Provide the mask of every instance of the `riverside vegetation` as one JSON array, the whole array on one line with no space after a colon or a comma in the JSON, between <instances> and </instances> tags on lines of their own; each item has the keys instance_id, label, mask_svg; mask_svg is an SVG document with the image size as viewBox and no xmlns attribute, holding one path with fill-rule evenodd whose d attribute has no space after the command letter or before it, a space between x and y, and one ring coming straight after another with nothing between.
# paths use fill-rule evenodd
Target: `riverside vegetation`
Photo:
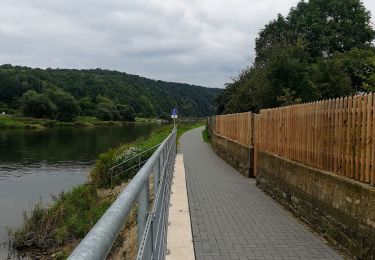
<instances>
[{"instance_id":1,"label":"riverside vegetation","mask_svg":"<svg viewBox=\"0 0 375 260\"><path fill-rule=\"evenodd\" d=\"M214 99L221 90L185 84L159 81L119 72L99 69L89 70L57 69L34 69L26 67L7 65L1 65L0 70L0 113L35 118L40 118L65 122L74 122L81 123L82 116L91 118L95 117L102 121L134 121L136 117L169 119L169 112L172 107L178 108L180 115L186 117L202 117L214 113L215 108L213 104ZM21 123L28 124L17 118L0 119L0 126L7 126L20 127Z\"/></svg>"},{"instance_id":2,"label":"riverside vegetation","mask_svg":"<svg viewBox=\"0 0 375 260\"><path fill-rule=\"evenodd\" d=\"M100 120L96 117L84 116L79 116L72 122L64 122L56 120L44 118L36 118L24 117L5 115L0 115L0 129L43 129L52 127L71 126L81 127L100 126L122 125L122 121L106 121ZM135 122L138 122L137 118Z\"/></svg>"},{"instance_id":3,"label":"riverside vegetation","mask_svg":"<svg viewBox=\"0 0 375 260\"><path fill-rule=\"evenodd\" d=\"M120 146L109 150L99 156L90 174L90 180L86 183L73 188L69 191L55 196L48 207L44 207L40 202L35 204L34 208L28 213L24 212L24 218L22 226L18 229L10 230L10 247L14 254L16 251L18 254L45 259L65 259L79 242L95 224L138 170L137 168L111 180L108 170L113 166L132 157L136 154L160 143L170 134L173 126L167 125L157 129L147 138L143 138L136 140L132 143ZM135 216L134 212L130 217L124 230L115 244L112 255L120 254L122 256L130 254L129 250L133 244L132 254L134 255L135 241L135 228ZM178 126L178 137L186 131L203 125L204 121L195 123L183 124ZM142 160L146 160L152 154L153 150L142 155ZM125 167L130 167L135 163L130 160Z\"/></svg>"}]
</instances>

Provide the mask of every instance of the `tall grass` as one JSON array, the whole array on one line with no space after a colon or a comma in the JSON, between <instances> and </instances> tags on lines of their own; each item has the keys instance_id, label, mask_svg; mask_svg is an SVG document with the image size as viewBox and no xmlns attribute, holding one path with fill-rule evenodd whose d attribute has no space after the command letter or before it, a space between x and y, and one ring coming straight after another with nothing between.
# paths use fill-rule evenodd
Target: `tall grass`
<instances>
[{"instance_id":1,"label":"tall grass","mask_svg":"<svg viewBox=\"0 0 375 260\"><path fill-rule=\"evenodd\" d=\"M52 249L67 244L74 244L82 238L83 238L111 204L113 198L99 198L96 187L89 184L84 184L74 188L68 192L62 193L53 198L53 202L49 208L43 207L42 203L38 202L29 214L24 213L23 225L18 229L11 232L11 244L15 249L20 250L30 248L37 251L38 250Z\"/></svg>"}]
</instances>

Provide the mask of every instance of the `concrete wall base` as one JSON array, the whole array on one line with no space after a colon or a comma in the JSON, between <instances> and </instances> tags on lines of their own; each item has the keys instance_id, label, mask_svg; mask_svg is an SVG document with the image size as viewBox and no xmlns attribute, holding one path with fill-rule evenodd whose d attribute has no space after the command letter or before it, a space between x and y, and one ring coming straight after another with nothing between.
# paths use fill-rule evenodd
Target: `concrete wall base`
<instances>
[{"instance_id":1,"label":"concrete wall base","mask_svg":"<svg viewBox=\"0 0 375 260\"><path fill-rule=\"evenodd\" d=\"M254 177L254 147L247 147L241 144L240 144L216 134L211 131L210 133L211 137L211 142L214 152L218 155L242 174L247 177Z\"/></svg>"},{"instance_id":2,"label":"concrete wall base","mask_svg":"<svg viewBox=\"0 0 375 260\"><path fill-rule=\"evenodd\" d=\"M322 235L329 241L339 246L340 248L345 249L346 253L357 259L375 259L375 187L361 183L323 171L268 153L257 151L257 185L263 190Z\"/></svg>"}]
</instances>

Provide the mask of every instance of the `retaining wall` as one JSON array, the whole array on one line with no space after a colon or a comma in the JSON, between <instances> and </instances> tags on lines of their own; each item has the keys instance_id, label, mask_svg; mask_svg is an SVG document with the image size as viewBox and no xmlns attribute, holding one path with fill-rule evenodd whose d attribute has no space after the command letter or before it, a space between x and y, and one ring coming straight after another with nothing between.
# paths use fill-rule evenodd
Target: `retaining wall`
<instances>
[{"instance_id":1,"label":"retaining wall","mask_svg":"<svg viewBox=\"0 0 375 260\"><path fill-rule=\"evenodd\" d=\"M322 171L269 153L258 151L256 160L257 185L263 190L288 209L295 215L303 220L330 241L337 244L341 248L346 250L351 256L360 259L375 259L375 187L335 175L329 172Z\"/></svg>"},{"instance_id":2,"label":"retaining wall","mask_svg":"<svg viewBox=\"0 0 375 260\"><path fill-rule=\"evenodd\" d=\"M216 154L220 156L224 160L231 165L242 174L247 177L253 177L254 167L254 162L253 164L254 156L254 147L248 147L231 140L216 134L208 127L211 139L211 143L212 147Z\"/></svg>"}]
</instances>

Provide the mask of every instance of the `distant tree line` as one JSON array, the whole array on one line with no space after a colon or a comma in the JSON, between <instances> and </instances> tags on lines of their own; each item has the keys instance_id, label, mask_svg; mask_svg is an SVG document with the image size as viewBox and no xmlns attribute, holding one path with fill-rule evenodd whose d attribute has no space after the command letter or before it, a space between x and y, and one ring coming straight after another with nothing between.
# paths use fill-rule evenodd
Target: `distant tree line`
<instances>
[{"instance_id":1,"label":"distant tree line","mask_svg":"<svg viewBox=\"0 0 375 260\"><path fill-rule=\"evenodd\" d=\"M32 117L56 119L62 121L73 121L78 115L95 116L102 120L111 120L134 121L136 116L141 117L156 117L168 119L170 109L176 107L182 116L200 117L215 113L216 108L213 104L216 97L221 90L185 84L160 81L153 80L120 72L97 69L93 70L44 69L34 69L26 67L3 65L0 68L0 110L8 113L19 114Z\"/></svg>"},{"instance_id":2,"label":"distant tree line","mask_svg":"<svg viewBox=\"0 0 375 260\"><path fill-rule=\"evenodd\" d=\"M256 57L250 66L242 71L238 77L233 80L216 100L218 113L232 113L246 111L258 111L263 108L269 108L305 102L334 98L357 93L375 91L375 49L373 43L375 36L375 32L371 25L370 13L359 0L311 0L307 2L302 1L284 17L280 15L262 29L256 41Z\"/></svg>"}]
</instances>

